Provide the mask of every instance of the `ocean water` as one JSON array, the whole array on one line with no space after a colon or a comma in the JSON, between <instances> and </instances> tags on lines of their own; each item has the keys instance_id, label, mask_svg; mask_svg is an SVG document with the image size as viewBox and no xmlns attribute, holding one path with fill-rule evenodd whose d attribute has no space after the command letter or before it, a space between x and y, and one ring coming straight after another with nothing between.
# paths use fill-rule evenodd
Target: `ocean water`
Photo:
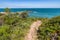
<instances>
[{"instance_id":1,"label":"ocean water","mask_svg":"<svg viewBox=\"0 0 60 40\"><path fill-rule=\"evenodd\" d=\"M50 18L56 16L60 16L60 8L10 8L10 11L13 12L19 12L27 10L28 11L33 11L29 13L29 16L32 17L45 17ZM4 12L4 8L0 8L0 12Z\"/></svg>"}]
</instances>

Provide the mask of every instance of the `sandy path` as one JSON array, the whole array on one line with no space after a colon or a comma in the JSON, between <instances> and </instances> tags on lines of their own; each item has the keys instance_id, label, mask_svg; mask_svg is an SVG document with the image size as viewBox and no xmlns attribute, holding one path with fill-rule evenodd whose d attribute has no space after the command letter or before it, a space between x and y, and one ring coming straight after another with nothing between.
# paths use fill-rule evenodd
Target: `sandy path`
<instances>
[{"instance_id":1,"label":"sandy path","mask_svg":"<svg viewBox=\"0 0 60 40\"><path fill-rule=\"evenodd\" d=\"M26 38L25 36L25 40L37 40L36 37L37 39L36 34L36 32L38 28L41 24L41 21L37 21L33 23L30 27L29 33L28 31Z\"/></svg>"}]
</instances>

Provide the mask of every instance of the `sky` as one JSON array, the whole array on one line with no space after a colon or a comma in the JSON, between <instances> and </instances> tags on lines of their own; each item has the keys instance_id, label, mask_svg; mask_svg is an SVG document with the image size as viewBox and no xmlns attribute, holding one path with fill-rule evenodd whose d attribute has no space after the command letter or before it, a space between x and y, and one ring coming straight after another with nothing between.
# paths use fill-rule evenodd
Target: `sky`
<instances>
[{"instance_id":1,"label":"sky","mask_svg":"<svg viewBox=\"0 0 60 40\"><path fill-rule=\"evenodd\" d=\"M5 7L12 8L60 8L60 0L0 0L0 8L7 8Z\"/></svg>"}]
</instances>

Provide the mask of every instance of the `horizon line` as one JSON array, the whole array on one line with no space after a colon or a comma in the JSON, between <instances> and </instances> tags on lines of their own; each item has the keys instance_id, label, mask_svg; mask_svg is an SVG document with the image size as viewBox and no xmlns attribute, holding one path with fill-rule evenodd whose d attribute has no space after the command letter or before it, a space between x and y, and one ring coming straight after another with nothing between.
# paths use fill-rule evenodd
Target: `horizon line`
<instances>
[{"instance_id":1,"label":"horizon line","mask_svg":"<svg viewBox=\"0 0 60 40\"><path fill-rule=\"evenodd\" d=\"M19 8L19 7L3 7L3 8ZM51 8L55 8L55 7L51 7ZM47 7L47 8L50 8L50 7ZM32 8L34 8L32 7ZM20 8L21 8L21 7ZM40 8L41 8L41 7ZM57 7L56 7L57 8ZM60 8L60 7L59 7Z\"/></svg>"}]
</instances>

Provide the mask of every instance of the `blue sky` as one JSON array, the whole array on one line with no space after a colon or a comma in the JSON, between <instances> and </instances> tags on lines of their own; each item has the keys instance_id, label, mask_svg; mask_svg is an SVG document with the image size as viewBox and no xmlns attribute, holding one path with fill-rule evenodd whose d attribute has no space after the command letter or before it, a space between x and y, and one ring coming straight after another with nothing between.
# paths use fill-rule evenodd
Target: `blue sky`
<instances>
[{"instance_id":1,"label":"blue sky","mask_svg":"<svg viewBox=\"0 0 60 40\"><path fill-rule=\"evenodd\" d=\"M60 8L60 0L0 0L0 8L5 8L7 7L12 8Z\"/></svg>"}]
</instances>

